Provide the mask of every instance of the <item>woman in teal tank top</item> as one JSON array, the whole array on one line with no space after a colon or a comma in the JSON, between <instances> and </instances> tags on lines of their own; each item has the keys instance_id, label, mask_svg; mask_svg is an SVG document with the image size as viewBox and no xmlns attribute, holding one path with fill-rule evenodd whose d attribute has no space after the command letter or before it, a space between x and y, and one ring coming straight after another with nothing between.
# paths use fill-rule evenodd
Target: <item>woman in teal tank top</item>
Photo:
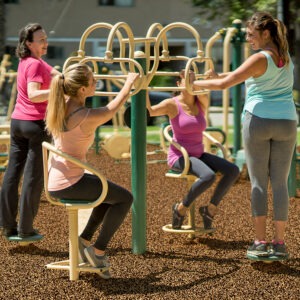
<instances>
[{"instance_id":1,"label":"woman in teal tank top","mask_svg":"<svg viewBox=\"0 0 300 300\"><path fill-rule=\"evenodd\" d=\"M210 71L206 73L211 79L194 81L194 86L206 89L217 90L226 89L245 81L247 94L243 112L243 139L247 165L251 182L251 205L255 236L253 244L247 250L247 257L276 256L280 259L287 258L288 254L284 240L288 216L289 198L287 182L293 153L296 141L297 127L297 115L292 95L293 83L293 64L289 55L286 34L286 29L283 23L266 12L257 12L248 20L246 28L246 38L253 50L260 50L249 57L242 65L232 72L220 74ZM268 211L268 184L270 180L273 197L273 219L274 223L273 240L268 244L266 228Z\"/></svg>"}]
</instances>

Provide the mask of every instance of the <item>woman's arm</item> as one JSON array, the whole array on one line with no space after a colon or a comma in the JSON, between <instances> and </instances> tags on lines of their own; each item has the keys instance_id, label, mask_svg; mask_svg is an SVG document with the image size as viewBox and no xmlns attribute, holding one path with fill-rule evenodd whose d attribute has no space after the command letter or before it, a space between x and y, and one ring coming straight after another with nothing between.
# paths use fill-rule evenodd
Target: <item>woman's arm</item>
<instances>
[{"instance_id":1,"label":"woman's arm","mask_svg":"<svg viewBox=\"0 0 300 300\"><path fill-rule=\"evenodd\" d=\"M35 82L29 82L27 85L27 91L28 97L32 102L37 103L43 102L48 100L50 90L49 89L41 90L41 83ZM54 68L52 68L51 73L50 73L52 77L56 75L61 74L59 71Z\"/></svg>"},{"instance_id":2,"label":"woman's arm","mask_svg":"<svg viewBox=\"0 0 300 300\"><path fill-rule=\"evenodd\" d=\"M41 84L37 82L29 82L27 85L27 91L28 97L32 102L37 103L44 102L48 99L49 95L49 89L43 90L39 89L41 88Z\"/></svg>"},{"instance_id":3,"label":"woman's arm","mask_svg":"<svg viewBox=\"0 0 300 300\"><path fill-rule=\"evenodd\" d=\"M131 90L135 82L140 75L137 73L128 73L127 78L122 88L116 97L104 107L97 108L91 109L88 120L85 123L85 131L88 131L97 127L105 123L111 119L117 111L121 108L128 98Z\"/></svg>"},{"instance_id":4,"label":"woman's arm","mask_svg":"<svg viewBox=\"0 0 300 300\"><path fill-rule=\"evenodd\" d=\"M250 77L256 77L260 76L266 72L267 66L267 59L263 54L257 53L248 58L240 67L233 71L228 73L223 73L227 76L222 77L222 76L216 78L204 80L197 80L193 82L194 88L199 87L203 89L218 90L222 90L233 86L243 82Z\"/></svg>"},{"instance_id":5,"label":"woman's arm","mask_svg":"<svg viewBox=\"0 0 300 300\"><path fill-rule=\"evenodd\" d=\"M161 116L165 115L169 117L169 118L173 118L177 113L177 109L174 100L171 98L166 99L155 105L151 106L150 97L149 99L149 94L147 91L146 98L146 105L149 112L150 116Z\"/></svg>"}]
</instances>

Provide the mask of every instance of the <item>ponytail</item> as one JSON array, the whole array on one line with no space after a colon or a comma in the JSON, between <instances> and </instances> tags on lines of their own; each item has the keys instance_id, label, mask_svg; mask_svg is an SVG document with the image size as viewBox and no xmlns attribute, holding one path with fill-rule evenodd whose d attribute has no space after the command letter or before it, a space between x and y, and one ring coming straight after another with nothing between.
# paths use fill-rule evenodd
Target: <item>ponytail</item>
<instances>
[{"instance_id":1,"label":"ponytail","mask_svg":"<svg viewBox=\"0 0 300 300\"><path fill-rule=\"evenodd\" d=\"M64 74L60 75L56 75L52 80L50 88L49 100L48 101L46 116L46 128L48 132L54 136L58 136L64 129L64 121L66 108L64 88Z\"/></svg>"}]
</instances>

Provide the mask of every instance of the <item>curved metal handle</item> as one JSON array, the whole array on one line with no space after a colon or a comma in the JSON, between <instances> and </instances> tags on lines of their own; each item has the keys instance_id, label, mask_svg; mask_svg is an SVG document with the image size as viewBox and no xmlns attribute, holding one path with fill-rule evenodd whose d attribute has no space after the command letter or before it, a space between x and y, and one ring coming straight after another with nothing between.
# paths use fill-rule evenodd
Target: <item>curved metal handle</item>
<instances>
[{"instance_id":1,"label":"curved metal handle","mask_svg":"<svg viewBox=\"0 0 300 300\"><path fill-rule=\"evenodd\" d=\"M134 90L130 92L131 96L136 94L140 91L144 84L145 78L144 72L142 67L136 60L128 58L115 58L109 59L109 61L104 57L86 57L81 60L81 63L95 62L114 63L128 63L132 72L135 72L135 68L136 70L137 68L140 75L140 77L138 81L135 85ZM120 79L126 79L128 75L124 74L120 75L104 74L96 74L93 76L97 79L115 80ZM95 92L95 95L101 96L118 95L118 92Z\"/></svg>"},{"instance_id":2,"label":"curved metal handle","mask_svg":"<svg viewBox=\"0 0 300 300\"><path fill-rule=\"evenodd\" d=\"M185 79L186 90L191 94L196 95L202 94L206 94L210 92L210 90L204 89L198 90L194 90L191 85L190 78L190 70L194 71L192 65L195 65L195 62L199 62L201 63L205 62L207 67L208 65L209 67L207 68L214 70L214 65L212 59L208 57L195 57L189 59L186 65ZM195 75L196 79L207 79L208 76L203 74L198 74L196 73Z\"/></svg>"},{"instance_id":3,"label":"curved metal handle","mask_svg":"<svg viewBox=\"0 0 300 300\"><path fill-rule=\"evenodd\" d=\"M113 28L113 25L105 22L99 22L101 23L96 23L88 27L84 32L81 37L79 46L78 55L81 55L79 56L84 57L85 55L85 44L88 37L94 30L104 28L110 30Z\"/></svg>"},{"instance_id":4,"label":"curved metal handle","mask_svg":"<svg viewBox=\"0 0 300 300\"><path fill-rule=\"evenodd\" d=\"M184 168L181 174L182 175L188 175L189 170L190 166L190 162L188 153L185 148L178 143L174 141L169 132L173 131L172 130L172 126L171 125L167 125L169 126L166 126L163 132L165 137L168 141L170 143L179 150L182 154L184 158Z\"/></svg>"},{"instance_id":5,"label":"curved metal handle","mask_svg":"<svg viewBox=\"0 0 300 300\"><path fill-rule=\"evenodd\" d=\"M100 172L94 168L90 165L79 160L71 156L64 152L59 150L49 143L44 141L42 144L43 155L44 179L44 185L45 193L47 200L51 203L55 205L64 206L73 206L77 209L86 209L95 207L101 204L104 200L107 194L108 188L106 177ZM98 177L102 184L102 191L99 197L95 201L84 204L72 204L68 205L62 203L58 201L49 194L48 189L48 151L62 157L80 167L83 169L87 170Z\"/></svg>"}]
</instances>

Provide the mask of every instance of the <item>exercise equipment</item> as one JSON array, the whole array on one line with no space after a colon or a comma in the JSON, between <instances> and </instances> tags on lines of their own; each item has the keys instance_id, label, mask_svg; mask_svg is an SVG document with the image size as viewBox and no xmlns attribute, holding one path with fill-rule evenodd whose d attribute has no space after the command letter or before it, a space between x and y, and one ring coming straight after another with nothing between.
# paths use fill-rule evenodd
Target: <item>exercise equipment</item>
<instances>
[{"instance_id":1,"label":"exercise equipment","mask_svg":"<svg viewBox=\"0 0 300 300\"><path fill-rule=\"evenodd\" d=\"M43 156L44 178L44 185L45 195L47 199L51 204L63 207L65 208L68 214L69 222L69 259L63 261L55 262L47 264L47 268L51 269L68 270L70 280L78 280L80 272L85 272L100 273L106 271L108 268L96 268L87 263L83 263L79 262L78 251L78 211L81 209L89 209L99 205L103 202L107 194L108 185L106 179L103 174L88 164L83 162L57 149L52 145L46 142L42 143ZM83 169L84 169L95 175L100 179L102 186L102 192L96 200L92 201L82 199L81 201L70 199L56 199L51 196L48 190L48 162L50 154L59 156Z\"/></svg>"},{"instance_id":2,"label":"exercise equipment","mask_svg":"<svg viewBox=\"0 0 300 300\"><path fill-rule=\"evenodd\" d=\"M43 239L43 235L36 233L38 234L36 234L32 236L23 238L18 236L18 235L6 237L6 239L10 242L18 243L21 246L27 246L34 243L41 241Z\"/></svg>"},{"instance_id":3,"label":"exercise equipment","mask_svg":"<svg viewBox=\"0 0 300 300\"><path fill-rule=\"evenodd\" d=\"M182 179L187 181L187 188L190 189L192 185L198 178L193 175L188 173L190 165L189 157L187 152L185 148L178 143L173 140L172 135L172 129L171 125L167 125L164 129L163 133L168 142L178 149L181 152L184 159L184 168L182 172L173 170L168 170L165 176L171 178L178 179ZM173 229L171 224L167 224L161 228L166 232L180 234L188 234L189 239L193 239L196 235L207 234L212 234L215 230L215 228L208 229L204 229L203 226L197 226L195 219L195 205L194 203L189 207L188 218L188 225L184 225L179 229ZM222 152L224 158L226 158L226 150L221 143L209 134L208 132L203 132L204 138L209 139L211 143L214 143L216 147L220 148Z\"/></svg>"},{"instance_id":4,"label":"exercise equipment","mask_svg":"<svg viewBox=\"0 0 300 300\"><path fill-rule=\"evenodd\" d=\"M170 86L159 87L150 85L154 76L159 76L178 77L180 72L168 72L158 71L160 62L165 63L174 61L181 62L185 65L188 63L188 68L194 71L196 79L207 78L204 74L206 65L213 69L213 63L211 58L204 55L203 47L200 36L197 30L188 24L181 22L175 22L163 27L160 23L155 23L150 26L145 37L134 37L132 30L125 22L119 22L114 25L107 23L97 23L86 29L81 38L77 55L71 57L67 59L63 67L64 70L70 63L79 62L90 64L93 69L95 78L104 81L118 84L126 79L128 72L136 71L140 73L140 79L130 94L131 98L131 138L130 151L132 174L132 192L135 200L132 209L133 213L132 218L132 235L133 253L138 254L144 253L146 249L146 133L146 91L182 91L184 87ZM196 42L196 46L195 55L191 57L186 55L171 55L168 46L168 33L172 30L185 30L191 33ZM105 53L103 57L94 57L86 55L85 50L85 44L87 39L90 34L95 32L96 29L105 30L108 34L106 49ZM114 70L114 74L99 74L98 63L104 65L108 65ZM105 91L96 91L95 96L113 96L119 92ZM208 90L201 90L197 91L192 91L194 95L201 94L207 94ZM116 55L112 49L119 48L119 52Z\"/></svg>"},{"instance_id":5,"label":"exercise equipment","mask_svg":"<svg viewBox=\"0 0 300 300\"><path fill-rule=\"evenodd\" d=\"M268 264L270 264L277 261L283 261L288 259L288 257L279 256L271 255L271 254L266 256L262 256L250 255L246 254L248 255L246 256L249 260L261 262Z\"/></svg>"}]
</instances>

